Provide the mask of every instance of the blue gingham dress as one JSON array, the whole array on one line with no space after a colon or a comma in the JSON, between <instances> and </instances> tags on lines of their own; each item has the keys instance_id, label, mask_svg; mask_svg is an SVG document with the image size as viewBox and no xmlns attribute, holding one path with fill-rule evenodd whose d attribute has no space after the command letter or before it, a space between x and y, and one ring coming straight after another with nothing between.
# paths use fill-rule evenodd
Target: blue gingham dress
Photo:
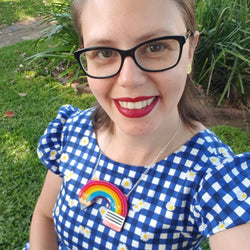
<instances>
[{"instance_id":1,"label":"blue gingham dress","mask_svg":"<svg viewBox=\"0 0 250 250\"><path fill-rule=\"evenodd\" d=\"M250 153L235 155L228 146L222 143L210 130L206 129L196 135L172 154L154 165L147 175L132 192L128 200L129 211L122 232L117 232L106 226L102 222L107 206L105 199L100 199L85 210L81 209L78 197L80 190L91 178L100 153L90 120L93 108L83 111L69 105L64 105L59 111L55 120L51 122L40 140L38 148L38 156L46 167L63 178L63 183L54 208L53 215L55 227L58 237L59 249L113 249L121 250L140 249L198 249L203 239L218 232L250 221ZM114 184L127 194L145 170L145 167L138 167L119 163L111 160L102 153L94 178L107 181ZM25 248L28 249L28 243Z\"/></svg>"}]
</instances>

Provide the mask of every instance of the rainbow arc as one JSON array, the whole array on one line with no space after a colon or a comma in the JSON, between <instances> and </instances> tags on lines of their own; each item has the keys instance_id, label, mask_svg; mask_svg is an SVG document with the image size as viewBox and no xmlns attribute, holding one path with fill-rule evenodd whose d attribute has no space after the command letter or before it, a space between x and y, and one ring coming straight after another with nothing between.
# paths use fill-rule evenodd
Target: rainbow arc
<instances>
[{"instance_id":1,"label":"rainbow arc","mask_svg":"<svg viewBox=\"0 0 250 250\"><path fill-rule=\"evenodd\" d=\"M87 207L91 206L94 203L99 199L103 199L107 202L108 208L106 213L103 219L103 223L107 226L119 232L122 228L126 218L128 211L127 197L123 194L121 190L113 184L105 181L99 180L91 180L85 185L84 185L79 194L79 199L80 203Z\"/></svg>"}]
</instances>

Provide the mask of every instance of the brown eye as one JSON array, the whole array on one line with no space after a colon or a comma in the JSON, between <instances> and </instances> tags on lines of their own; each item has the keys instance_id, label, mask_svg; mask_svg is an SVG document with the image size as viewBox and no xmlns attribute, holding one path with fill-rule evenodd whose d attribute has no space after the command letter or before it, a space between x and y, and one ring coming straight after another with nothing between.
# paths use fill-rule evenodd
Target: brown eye
<instances>
[{"instance_id":1,"label":"brown eye","mask_svg":"<svg viewBox=\"0 0 250 250\"><path fill-rule=\"evenodd\" d=\"M154 44L156 45L153 44L151 45L149 45L147 49L147 52L159 52L163 50L164 48L164 46L160 44Z\"/></svg>"},{"instance_id":2,"label":"brown eye","mask_svg":"<svg viewBox=\"0 0 250 250\"><path fill-rule=\"evenodd\" d=\"M97 54L96 52L97 57L105 59L111 58L111 57L115 56L116 52L115 54L115 51L108 49L105 49L97 51Z\"/></svg>"}]
</instances>

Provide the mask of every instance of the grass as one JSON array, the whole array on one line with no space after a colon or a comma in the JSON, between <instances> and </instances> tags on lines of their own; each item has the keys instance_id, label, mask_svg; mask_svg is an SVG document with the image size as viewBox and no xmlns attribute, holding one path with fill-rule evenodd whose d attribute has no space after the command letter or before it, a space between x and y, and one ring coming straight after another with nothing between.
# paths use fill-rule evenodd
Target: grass
<instances>
[{"instance_id":1,"label":"grass","mask_svg":"<svg viewBox=\"0 0 250 250\"><path fill-rule=\"evenodd\" d=\"M42 12L46 9L50 8L51 3L56 2L60 2L63 0L45 0L47 1L41 0L32 1L28 0L1 0L0 9L0 27L10 25L18 21L34 18L39 17L41 13Z\"/></svg>"},{"instance_id":2,"label":"grass","mask_svg":"<svg viewBox=\"0 0 250 250\"><path fill-rule=\"evenodd\" d=\"M230 146L235 153L238 154L242 152L250 152L250 137L249 137L247 132L244 132L240 129L235 127L225 126L216 126L218 127L213 127L212 129L215 134L219 135L220 139L227 144L230 145Z\"/></svg>"},{"instance_id":3,"label":"grass","mask_svg":"<svg viewBox=\"0 0 250 250\"><path fill-rule=\"evenodd\" d=\"M63 86L54 79L49 76L40 75L39 68L33 65L27 66L23 61L33 48L32 43L27 41L12 46L8 46L0 49L0 56L3 60L0 61L1 80L0 85L0 162L1 166L0 171L0 191L1 195L0 206L0 249L20 249L28 238L30 218L42 186L46 170L38 160L36 154L36 149L38 140L50 121L54 118L59 107L64 104L69 103L84 109L92 105L95 101L92 95L86 95L78 96L72 88ZM12 118L4 118L5 112L9 110L15 111L15 116ZM25 96L20 96L19 93L26 94Z\"/></svg>"}]
</instances>

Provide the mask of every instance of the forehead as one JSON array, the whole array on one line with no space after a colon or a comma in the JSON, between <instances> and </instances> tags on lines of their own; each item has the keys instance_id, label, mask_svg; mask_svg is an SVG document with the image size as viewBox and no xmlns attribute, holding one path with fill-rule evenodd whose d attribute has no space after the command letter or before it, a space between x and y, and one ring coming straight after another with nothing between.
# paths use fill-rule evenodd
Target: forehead
<instances>
[{"instance_id":1,"label":"forehead","mask_svg":"<svg viewBox=\"0 0 250 250\"><path fill-rule=\"evenodd\" d=\"M103 41L120 42L124 41L133 43L138 40L138 42L143 39L164 35L171 35L182 34L186 32L185 25L182 13L174 0L88 0L85 5L81 16L82 32L85 43L90 43L91 46L95 45L95 41L101 40Z\"/></svg>"}]
</instances>

